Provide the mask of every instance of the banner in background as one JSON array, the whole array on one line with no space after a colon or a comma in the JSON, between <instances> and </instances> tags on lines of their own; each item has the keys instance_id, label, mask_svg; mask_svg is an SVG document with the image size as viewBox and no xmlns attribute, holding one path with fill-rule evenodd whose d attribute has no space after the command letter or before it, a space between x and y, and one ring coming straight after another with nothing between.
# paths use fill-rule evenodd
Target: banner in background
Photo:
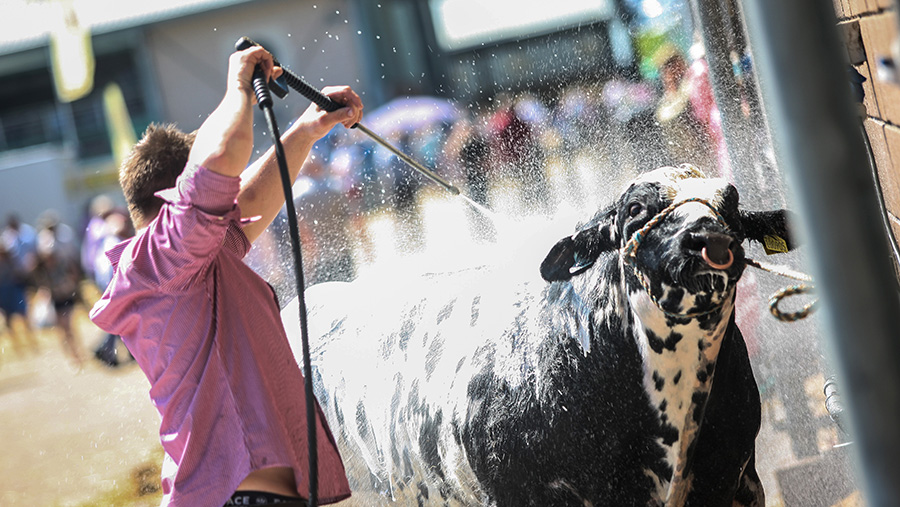
<instances>
[{"instance_id":1,"label":"banner in background","mask_svg":"<svg viewBox=\"0 0 900 507\"><path fill-rule=\"evenodd\" d=\"M62 102L70 102L83 97L92 91L94 80L95 61L92 47L90 30L80 25L73 5L71 0L59 0L60 11L61 15L56 24L50 32L50 49L54 81L57 97Z\"/></svg>"}]
</instances>

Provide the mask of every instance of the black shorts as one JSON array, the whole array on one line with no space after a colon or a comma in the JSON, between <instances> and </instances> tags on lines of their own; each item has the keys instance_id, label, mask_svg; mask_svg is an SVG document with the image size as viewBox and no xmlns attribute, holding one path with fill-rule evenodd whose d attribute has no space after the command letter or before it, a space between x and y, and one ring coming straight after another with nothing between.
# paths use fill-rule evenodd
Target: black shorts
<instances>
[{"instance_id":1,"label":"black shorts","mask_svg":"<svg viewBox=\"0 0 900 507\"><path fill-rule=\"evenodd\" d=\"M301 498L285 496L267 492L253 491L236 491L223 507L242 506L278 505L282 507L307 507L307 502Z\"/></svg>"}]
</instances>

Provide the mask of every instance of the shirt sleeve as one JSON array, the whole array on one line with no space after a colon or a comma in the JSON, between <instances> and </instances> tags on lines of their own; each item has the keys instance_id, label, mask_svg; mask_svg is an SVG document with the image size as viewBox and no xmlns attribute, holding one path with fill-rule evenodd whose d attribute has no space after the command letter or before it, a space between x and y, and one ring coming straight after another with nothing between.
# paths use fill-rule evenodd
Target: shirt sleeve
<instances>
[{"instance_id":1,"label":"shirt sleeve","mask_svg":"<svg viewBox=\"0 0 900 507\"><path fill-rule=\"evenodd\" d=\"M210 262L221 249L228 229L240 220L240 211L236 201L240 186L240 178L225 176L196 165L188 165L178 179L175 187L158 192L157 196L163 199L164 203L158 215L136 241L135 247L131 251L131 262L135 270L148 281L164 290L181 290L189 287L203 279Z\"/></svg>"}]
</instances>

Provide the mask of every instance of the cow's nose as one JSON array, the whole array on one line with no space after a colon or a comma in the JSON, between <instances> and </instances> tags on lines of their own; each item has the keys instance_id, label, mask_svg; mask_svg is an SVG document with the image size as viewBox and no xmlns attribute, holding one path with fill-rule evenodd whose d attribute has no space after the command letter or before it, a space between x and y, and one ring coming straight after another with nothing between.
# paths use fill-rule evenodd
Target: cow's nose
<instances>
[{"instance_id":1,"label":"cow's nose","mask_svg":"<svg viewBox=\"0 0 900 507\"><path fill-rule=\"evenodd\" d=\"M734 245L734 239L727 235L718 233L707 232L703 233L690 233L690 242L694 248L700 250L701 256L706 263L711 267L715 269L727 269L734 263L734 255L732 249Z\"/></svg>"}]
</instances>

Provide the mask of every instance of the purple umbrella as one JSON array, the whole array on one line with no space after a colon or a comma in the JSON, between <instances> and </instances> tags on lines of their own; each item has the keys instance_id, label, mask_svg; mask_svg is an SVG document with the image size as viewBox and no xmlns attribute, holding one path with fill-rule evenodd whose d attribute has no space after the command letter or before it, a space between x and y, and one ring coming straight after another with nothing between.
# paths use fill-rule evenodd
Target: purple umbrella
<instances>
[{"instance_id":1,"label":"purple umbrella","mask_svg":"<svg viewBox=\"0 0 900 507\"><path fill-rule=\"evenodd\" d=\"M363 122L373 131L381 135L386 135L398 132L411 132L426 126L444 122L452 123L460 117L460 113L453 102L441 98L426 96L414 96L397 98L364 115Z\"/></svg>"}]
</instances>

